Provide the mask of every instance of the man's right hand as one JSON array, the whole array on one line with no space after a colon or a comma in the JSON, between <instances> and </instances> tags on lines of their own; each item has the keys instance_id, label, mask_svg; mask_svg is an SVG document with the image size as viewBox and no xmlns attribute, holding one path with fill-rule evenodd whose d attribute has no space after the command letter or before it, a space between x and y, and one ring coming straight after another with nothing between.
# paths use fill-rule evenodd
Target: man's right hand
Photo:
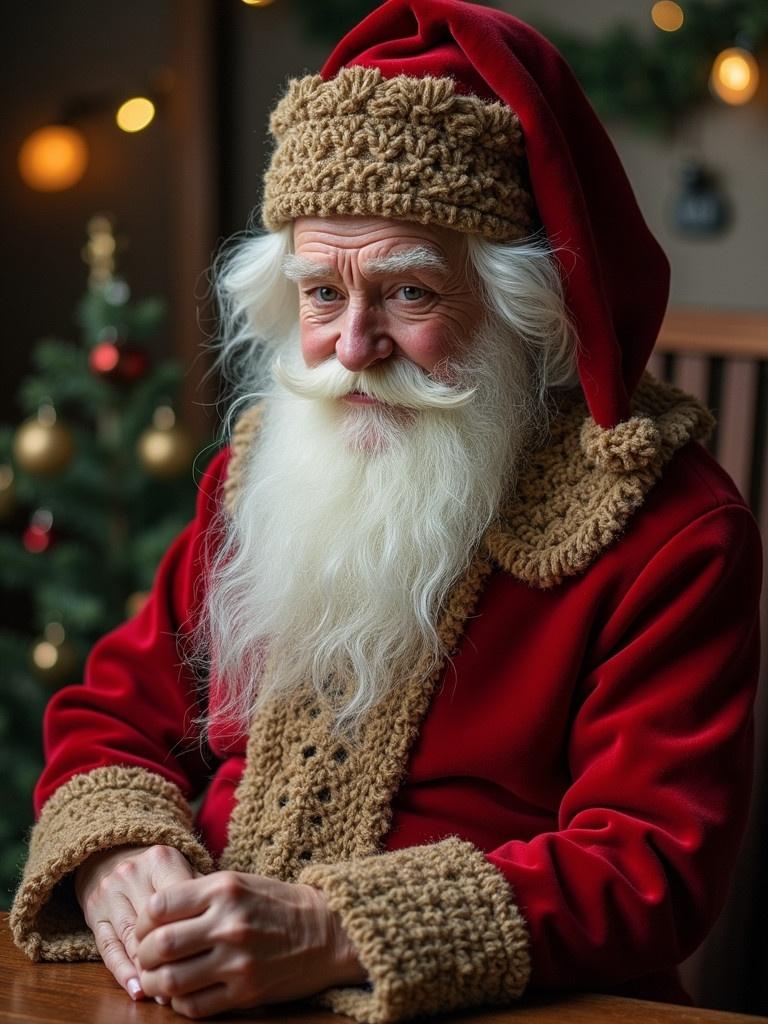
<instances>
[{"instance_id":1,"label":"man's right hand","mask_svg":"<svg viewBox=\"0 0 768 1024\"><path fill-rule=\"evenodd\" d=\"M154 893L170 885L196 877L196 873L186 858L176 849L166 846L122 846L93 855L78 868L75 877L75 891L87 923L94 935L97 948L105 964L119 983L135 1001L144 995L138 980L139 971L136 960L137 941L135 937L136 919L146 900Z\"/></svg>"}]
</instances>

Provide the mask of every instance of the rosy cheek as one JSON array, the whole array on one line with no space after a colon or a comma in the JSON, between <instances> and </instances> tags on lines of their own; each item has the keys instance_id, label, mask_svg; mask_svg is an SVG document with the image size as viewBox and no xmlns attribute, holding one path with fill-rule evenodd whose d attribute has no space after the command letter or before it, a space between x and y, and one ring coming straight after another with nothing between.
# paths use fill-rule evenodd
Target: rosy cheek
<instances>
[{"instance_id":1,"label":"rosy cheek","mask_svg":"<svg viewBox=\"0 0 768 1024\"><path fill-rule=\"evenodd\" d=\"M417 331L410 333L407 338L403 338L402 349L405 355L428 372L434 369L441 361L454 355L456 346L453 335L440 323L432 325L424 325Z\"/></svg>"},{"instance_id":2,"label":"rosy cheek","mask_svg":"<svg viewBox=\"0 0 768 1024\"><path fill-rule=\"evenodd\" d=\"M302 355L306 365L311 367L318 364L331 356L335 350L336 336L328 327L303 323L300 329L300 339Z\"/></svg>"}]
</instances>

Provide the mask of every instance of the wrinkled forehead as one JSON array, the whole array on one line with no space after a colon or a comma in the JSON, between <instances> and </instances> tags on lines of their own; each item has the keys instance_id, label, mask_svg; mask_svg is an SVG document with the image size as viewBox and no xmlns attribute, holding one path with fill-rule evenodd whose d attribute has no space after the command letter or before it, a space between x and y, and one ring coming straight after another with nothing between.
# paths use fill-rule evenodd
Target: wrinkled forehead
<instances>
[{"instance_id":1,"label":"wrinkled forehead","mask_svg":"<svg viewBox=\"0 0 768 1024\"><path fill-rule=\"evenodd\" d=\"M300 217L293 224L293 258L285 264L296 269L307 261L324 262L350 257L363 263L373 272L419 268L450 271L463 265L466 253L466 239L458 232L438 226L381 217L362 218L358 217L335 216L326 218Z\"/></svg>"}]
</instances>

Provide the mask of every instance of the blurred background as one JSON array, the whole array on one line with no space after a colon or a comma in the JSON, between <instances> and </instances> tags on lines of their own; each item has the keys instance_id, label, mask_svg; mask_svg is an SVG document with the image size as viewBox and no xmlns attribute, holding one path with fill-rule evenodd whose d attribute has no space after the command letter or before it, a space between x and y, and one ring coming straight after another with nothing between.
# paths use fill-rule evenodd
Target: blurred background
<instances>
[{"instance_id":1,"label":"blurred background","mask_svg":"<svg viewBox=\"0 0 768 1024\"><path fill-rule=\"evenodd\" d=\"M5 6L1 69L0 185L3 336L0 382L0 586L4 600L0 639L0 770L5 782L0 824L0 906L8 904L31 818L30 791L40 767L40 713L52 689L77 679L83 657L95 638L140 607L159 557L193 509L194 481L217 445L217 386L204 345L214 330L207 268L225 240L245 228L259 202L261 177L269 154L267 116L289 77L317 70L339 35L377 5L363 0L61 0ZM490 4L528 20L560 45L609 128L650 225L670 257L673 269L671 306L652 363L653 371L702 397L719 416L711 450L734 477L768 536L768 186L768 8L763 0L580 0L499 0ZM703 1006L768 1014L768 885L763 848L768 829L768 704L764 679L758 704L758 758L753 816L730 900L711 938L686 966L686 980Z\"/></svg>"}]
</instances>

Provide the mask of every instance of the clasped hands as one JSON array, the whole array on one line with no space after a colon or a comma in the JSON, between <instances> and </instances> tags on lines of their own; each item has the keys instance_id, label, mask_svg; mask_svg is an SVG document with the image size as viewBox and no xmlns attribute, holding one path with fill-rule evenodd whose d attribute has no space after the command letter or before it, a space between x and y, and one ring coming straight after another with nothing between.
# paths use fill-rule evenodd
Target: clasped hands
<instances>
[{"instance_id":1,"label":"clasped hands","mask_svg":"<svg viewBox=\"0 0 768 1024\"><path fill-rule=\"evenodd\" d=\"M153 997L186 1017L197 1018L229 1010L306 997L334 985L359 984L367 978L337 915L330 911L323 894L311 887L240 872L225 871L199 876L180 852L168 846L120 847L94 856L79 867L75 881L77 896L104 963L133 999Z\"/></svg>"}]
</instances>

